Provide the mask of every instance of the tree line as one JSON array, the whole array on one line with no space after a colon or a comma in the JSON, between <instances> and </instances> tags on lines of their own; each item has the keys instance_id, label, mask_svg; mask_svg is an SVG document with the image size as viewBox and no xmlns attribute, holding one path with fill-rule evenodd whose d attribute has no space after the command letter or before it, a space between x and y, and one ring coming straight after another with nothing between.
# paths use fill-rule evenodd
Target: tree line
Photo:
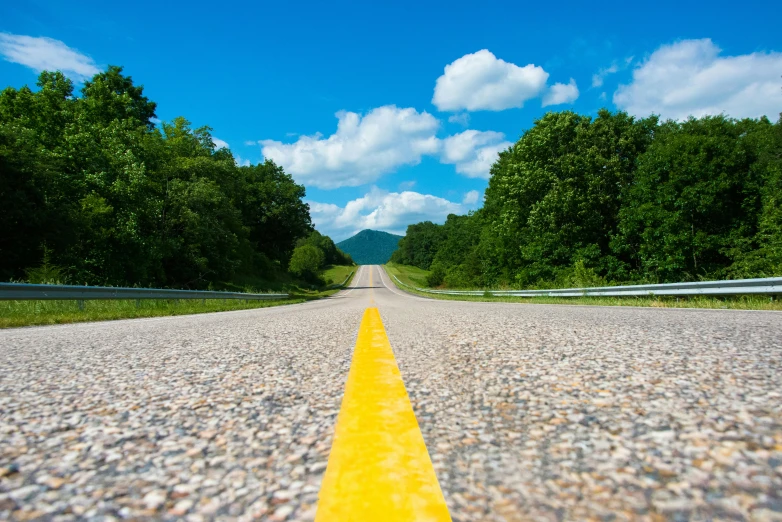
<instances>
[{"instance_id":1,"label":"tree line","mask_svg":"<svg viewBox=\"0 0 782 522\"><path fill-rule=\"evenodd\" d=\"M314 229L309 236L298 240L289 263L289 269L291 273L311 283L326 283L321 278L319 273L322 268L329 265L355 265L351 256L339 249L330 237L321 234Z\"/></svg>"},{"instance_id":2,"label":"tree line","mask_svg":"<svg viewBox=\"0 0 782 522\"><path fill-rule=\"evenodd\" d=\"M216 149L209 127L194 128L183 116L156 126L155 105L120 67L112 66L85 82L80 96L74 95L74 84L60 72L42 72L37 80L38 89L7 87L0 96L0 279L7 280L53 279L74 284L125 285L201 288L230 280L238 274L271 274L286 270L299 241L311 242L329 261L346 261L334 253L333 242L314 232L303 186L272 161L252 166L238 166L228 148Z\"/></svg>"},{"instance_id":3,"label":"tree line","mask_svg":"<svg viewBox=\"0 0 782 522\"><path fill-rule=\"evenodd\" d=\"M601 110L594 118L570 112L549 113L538 120L493 165L482 209L465 216L449 215L443 225L426 222L410 225L391 261L431 270L428 281L432 286L540 288L625 283L652 283L782 276L782 117L775 125L766 118L737 120L724 116L708 116L680 122L662 121L656 116L636 119L623 112Z\"/></svg>"}]
</instances>

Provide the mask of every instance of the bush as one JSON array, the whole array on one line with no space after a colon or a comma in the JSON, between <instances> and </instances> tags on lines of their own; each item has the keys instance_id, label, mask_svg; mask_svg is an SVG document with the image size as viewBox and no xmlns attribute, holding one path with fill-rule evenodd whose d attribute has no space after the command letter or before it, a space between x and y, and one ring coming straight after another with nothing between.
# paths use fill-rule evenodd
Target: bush
<instances>
[{"instance_id":1,"label":"bush","mask_svg":"<svg viewBox=\"0 0 782 522\"><path fill-rule=\"evenodd\" d=\"M431 266L431 271L426 280L427 285L432 288L437 287L443 284L446 273L445 269L442 264L436 263Z\"/></svg>"},{"instance_id":2,"label":"bush","mask_svg":"<svg viewBox=\"0 0 782 522\"><path fill-rule=\"evenodd\" d=\"M325 256L322 250L314 246L308 244L304 244L295 248L289 265L289 271L293 274L302 278L310 282L316 283L320 282L318 274L319 270L323 267L325 260Z\"/></svg>"},{"instance_id":3,"label":"bush","mask_svg":"<svg viewBox=\"0 0 782 522\"><path fill-rule=\"evenodd\" d=\"M58 285L66 283L66 277L63 269L56 265L51 264L50 259L50 250L44 246L43 262L40 266L26 269L27 282L34 284L47 284Z\"/></svg>"}]
</instances>

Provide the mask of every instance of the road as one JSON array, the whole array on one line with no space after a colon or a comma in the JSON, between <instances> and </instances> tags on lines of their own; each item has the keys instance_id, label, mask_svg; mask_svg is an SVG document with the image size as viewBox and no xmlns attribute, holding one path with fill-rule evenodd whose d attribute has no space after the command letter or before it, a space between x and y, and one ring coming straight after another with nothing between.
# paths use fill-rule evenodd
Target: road
<instances>
[{"instance_id":1,"label":"road","mask_svg":"<svg viewBox=\"0 0 782 522\"><path fill-rule=\"evenodd\" d=\"M121 518L313 520L359 327L367 307L378 308L452 520L648 520L681 519L782 520L782 314L772 312L472 303L424 299L397 290L379 267L364 266L347 289L325 300L281 307L200 315L2 330L0 338L0 518L61 520Z\"/></svg>"}]
</instances>

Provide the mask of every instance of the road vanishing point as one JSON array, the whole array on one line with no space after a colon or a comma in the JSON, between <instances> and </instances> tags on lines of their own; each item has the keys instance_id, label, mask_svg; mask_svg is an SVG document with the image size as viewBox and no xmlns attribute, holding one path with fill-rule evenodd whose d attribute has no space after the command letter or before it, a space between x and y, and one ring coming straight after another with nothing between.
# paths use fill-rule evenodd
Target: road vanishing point
<instances>
[{"instance_id":1,"label":"road vanishing point","mask_svg":"<svg viewBox=\"0 0 782 522\"><path fill-rule=\"evenodd\" d=\"M485 303L430 300L400 291L379 266L361 266L349 287L329 298L297 305L197 315L0 330L0 518L26 520L120 519L383 521L650 520L782 520L782 316L779 312Z\"/></svg>"}]
</instances>

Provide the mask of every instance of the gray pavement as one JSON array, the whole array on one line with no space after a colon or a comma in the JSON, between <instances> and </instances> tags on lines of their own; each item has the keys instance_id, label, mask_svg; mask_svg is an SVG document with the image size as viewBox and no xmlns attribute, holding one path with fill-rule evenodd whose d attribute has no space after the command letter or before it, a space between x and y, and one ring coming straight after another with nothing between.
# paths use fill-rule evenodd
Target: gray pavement
<instances>
[{"instance_id":1,"label":"gray pavement","mask_svg":"<svg viewBox=\"0 0 782 522\"><path fill-rule=\"evenodd\" d=\"M366 306L378 305L453 520L782 520L782 313L498 304L437 301L411 296L395 288L378 267L362 267L349 289L322 301L282 307L191 316L0 330L0 518L61 520L126 518L312 520L360 319Z\"/></svg>"}]
</instances>

